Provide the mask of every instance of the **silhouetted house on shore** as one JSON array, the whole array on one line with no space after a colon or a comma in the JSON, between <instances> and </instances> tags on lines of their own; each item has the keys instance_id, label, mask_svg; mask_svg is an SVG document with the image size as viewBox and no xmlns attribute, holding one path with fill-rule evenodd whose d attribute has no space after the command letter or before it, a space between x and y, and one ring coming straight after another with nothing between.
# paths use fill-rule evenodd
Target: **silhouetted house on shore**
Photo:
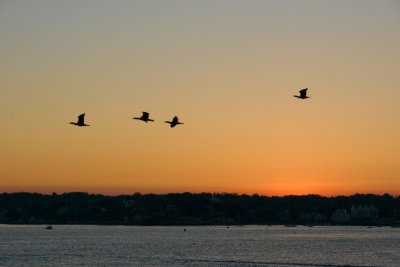
<instances>
[{"instance_id":1,"label":"silhouetted house on shore","mask_svg":"<svg viewBox=\"0 0 400 267\"><path fill-rule=\"evenodd\" d=\"M400 218L400 208L393 208L393 219L395 220L399 220Z\"/></svg>"},{"instance_id":2,"label":"silhouetted house on shore","mask_svg":"<svg viewBox=\"0 0 400 267\"><path fill-rule=\"evenodd\" d=\"M331 220L334 223L346 223L350 221L351 219L350 214L347 213L347 210L343 209L337 209L332 213Z\"/></svg>"},{"instance_id":3,"label":"silhouetted house on shore","mask_svg":"<svg viewBox=\"0 0 400 267\"><path fill-rule=\"evenodd\" d=\"M289 210L284 210L286 211L280 212L279 218L280 222L287 223L290 221L290 214Z\"/></svg>"},{"instance_id":4,"label":"silhouetted house on shore","mask_svg":"<svg viewBox=\"0 0 400 267\"><path fill-rule=\"evenodd\" d=\"M221 199L215 196L212 196L210 200L212 202L220 204L221 203Z\"/></svg>"},{"instance_id":5,"label":"silhouetted house on shore","mask_svg":"<svg viewBox=\"0 0 400 267\"><path fill-rule=\"evenodd\" d=\"M379 209L373 205L368 205L370 206L364 205L359 205L356 207L353 205L351 208L351 218L357 220L364 220L375 219L379 217Z\"/></svg>"},{"instance_id":6,"label":"silhouetted house on shore","mask_svg":"<svg viewBox=\"0 0 400 267\"><path fill-rule=\"evenodd\" d=\"M135 203L133 200L124 200L124 203L123 201L125 209L129 209L134 207Z\"/></svg>"},{"instance_id":7,"label":"silhouetted house on shore","mask_svg":"<svg viewBox=\"0 0 400 267\"><path fill-rule=\"evenodd\" d=\"M57 207L56 214L58 216L64 215L66 214L70 211L69 207L65 206L63 206L58 208Z\"/></svg>"}]
</instances>

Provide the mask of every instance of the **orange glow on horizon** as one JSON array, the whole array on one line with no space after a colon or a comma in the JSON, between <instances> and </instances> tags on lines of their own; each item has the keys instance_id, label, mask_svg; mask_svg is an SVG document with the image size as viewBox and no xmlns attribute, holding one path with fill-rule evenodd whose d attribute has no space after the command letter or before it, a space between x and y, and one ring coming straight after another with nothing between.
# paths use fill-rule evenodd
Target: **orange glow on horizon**
<instances>
[{"instance_id":1,"label":"orange glow on horizon","mask_svg":"<svg viewBox=\"0 0 400 267\"><path fill-rule=\"evenodd\" d=\"M181 193L189 192L194 194L197 193L217 193L240 194L252 195L256 194L262 196L283 196L294 195L298 196L307 195L318 195L327 197L336 196L347 196L357 194L376 194L378 195L389 194L395 197L400 195L397 190L391 191L377 189L373 191L364 190L360 191L344 190L341 188L334 188L324 189L318 186L313 187L290 188L283 191L265 189L264 191L256 188L250 188L242 189L244 188L225 190L218 190L218 188L205 188L205 190L193 189L191 190L186 188L178 189L174 188L169 189L161 188L123 188L115 187L111 188L91 187L59 187L49 186L45 187L29 186L6 186L8 187L3 187L1 193L17 193L26 192L46 194L50 194L55 193L59 194L75 192L85 192L91 194L98 194L114 196L121 195L131 195L136 193L145 194L158 194Z\"/></svg>"}]
</instances>

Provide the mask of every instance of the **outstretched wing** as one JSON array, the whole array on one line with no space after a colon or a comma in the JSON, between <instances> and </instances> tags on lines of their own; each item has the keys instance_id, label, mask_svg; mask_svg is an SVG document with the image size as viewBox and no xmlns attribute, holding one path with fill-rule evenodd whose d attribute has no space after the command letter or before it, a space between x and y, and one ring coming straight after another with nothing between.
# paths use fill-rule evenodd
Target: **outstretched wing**
<instances>
[{"instance_id":1,"label":"outstretched wing","mask_svg":"<svg viewBox=\"0 0 400 267\"><path fill-rule=\"evenodd\" d=\"M85 113L84 113L78 116L78 124L84 124L84 121Z\"/></svg>"},{"instance_id":2,"label":"outstretched wing","mask_svg":"<svg viewBox=\"0 0 400 267\"><path fill-rule=\"evenodd\" d=\"M143 116L142 114L142 119L146 119L145 120L149 118L149 113L147 112L142 112Z\"/></svg>"},{"instance_id":3,"label":"outstretched wing","mask_svg":"<svg viewBox=\"0 0 400 267\"><path fill-rule=\"evenodd\" d=\"M307 92L308 88L304 88L306 89L303 89L299 91L300 93L300 97L306 97Z\"/></svg>"}]
</instances>

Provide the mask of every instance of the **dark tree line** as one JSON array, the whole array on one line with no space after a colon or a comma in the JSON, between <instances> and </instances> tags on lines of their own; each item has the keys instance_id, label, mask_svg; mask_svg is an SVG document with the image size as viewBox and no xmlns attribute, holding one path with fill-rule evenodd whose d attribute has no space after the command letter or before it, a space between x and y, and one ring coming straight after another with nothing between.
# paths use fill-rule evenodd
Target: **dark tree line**
<instances>
[{"instance_id":1,"label":"dark tree line","mask_svg":"<svg viewBox=\"0 0 400 267\"><path fill-rule=\"evenodd\" d=\"M389 195L358 194L350 196L324 197L316 195L273 197L254 195L243 195L223 193L201 193L197 194L187 193L175 193L158 195L136 193L132 195L109 196L77 192L69 193L48 195L35 193L6 193L0 194L0 223L49 223L104 224L161 225L187 225L192 224L201 225L264 224L285 224L290 223L301 224L329 224L333 213L339 209L351 214L351 208L361 206L378 208L378 216L359 220L350 220L347 224L393 224L400 219L400 198Z\"/></svg>"}]
</instances>

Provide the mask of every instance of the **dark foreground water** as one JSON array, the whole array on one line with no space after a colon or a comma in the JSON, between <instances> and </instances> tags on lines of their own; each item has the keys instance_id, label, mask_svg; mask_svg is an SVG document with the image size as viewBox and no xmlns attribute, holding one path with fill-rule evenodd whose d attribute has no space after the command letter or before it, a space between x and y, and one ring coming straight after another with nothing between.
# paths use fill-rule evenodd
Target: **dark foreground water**
<instances>
[{"instance_id":1,"label":"dark foreground water","mask_svg":"<svg viewBox=\"0 0 400 267\"><path fill-rule=\"evenodd\" d=\"M280 226L232 226L228 229L221 226L160 227L110 226L55 225L52 230L44 230L45 226L28 226L0 225L0 266L266 266L270 267L345 266L400 266L400 229L387 227L378 228L329 226L325 227L317 226L311 228L302 226L292 228Z\"/></svg>"}]
</instances>

